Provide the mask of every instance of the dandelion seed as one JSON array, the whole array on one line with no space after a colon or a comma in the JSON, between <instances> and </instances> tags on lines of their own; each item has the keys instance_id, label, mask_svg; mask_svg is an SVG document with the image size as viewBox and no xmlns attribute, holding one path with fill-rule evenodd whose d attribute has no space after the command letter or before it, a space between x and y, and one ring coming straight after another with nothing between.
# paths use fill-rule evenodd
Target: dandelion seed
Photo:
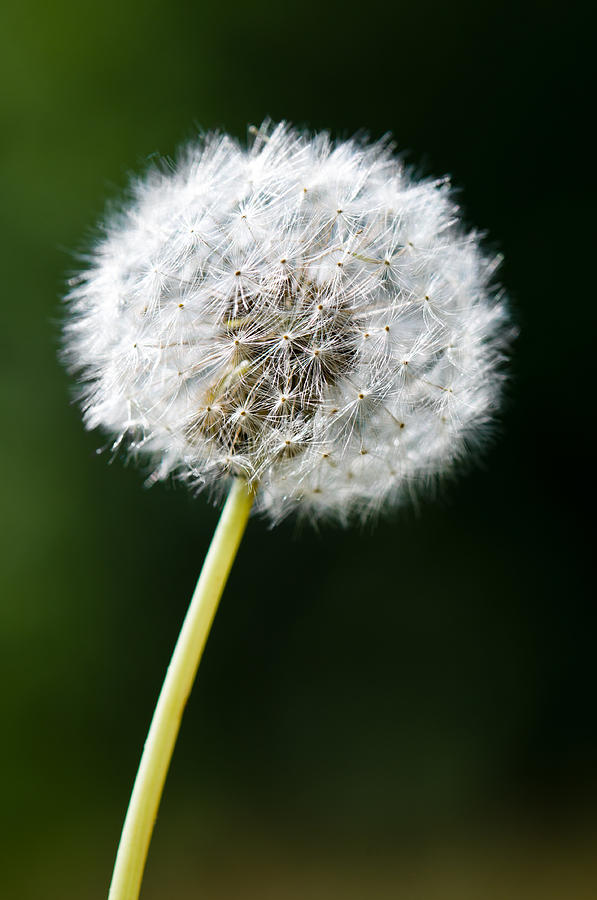
<instances>
[{"instance_id":1,"label":"dandelion seed","mask_svg":"<svg viewBox=\"0 0 597 900\"><path fill-rule=\"evenodd\" d=\"M343 519L349 514L364 515L412 496L413 487L445 472L482 440L501 394L503 354L511 335L505 301L491 284L496 261L482 252L478 238L458 224L458 210L447 181L416 181L393 155L389 143L333 142L327 134L305 135L285 125L266 125L255 131L253 145L247 151L227 137L208 136L189 147L174 170L154 171L134 185L130 202L106 226L88 270L72 282L65 345L71 367L83 377L82 400L86 425L103 428L124 445L139 446L154 480L174 474L200 488L241 472L259 487L257 506L275 521L293 510ZM352 465L365 439L374 451L366 478L355 477ZM279 432L302 433L296 453L279 455ZM379 402L363 404L355 416L355 383ZM220 424L217 428L204 416L207 402L219 408ZM322 461L321 446L334 447L334 472ZM395 420L410 423L397 451ZM447 417L444 391L455 395ZM280 404L280 395L292 394L292 403Z\"/></svg>"}]
</instances>

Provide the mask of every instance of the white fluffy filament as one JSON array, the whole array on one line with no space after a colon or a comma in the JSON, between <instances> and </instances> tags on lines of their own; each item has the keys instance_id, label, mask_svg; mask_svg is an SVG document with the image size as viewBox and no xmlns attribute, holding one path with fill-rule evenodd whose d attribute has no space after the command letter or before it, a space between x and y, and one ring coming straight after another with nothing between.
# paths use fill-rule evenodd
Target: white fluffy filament
<instances>
[{"instance_id":1,"label":"white fluffy filament","mask_svg":"<svg viewBox=\"0 0 597 900\"><path fill-rule=\"evenodd\" d=\"M71 317L66 328L66 355L83 382L82 397L86 426L104 428L120 446L149 460L153 481L176 473L201 488L238 473L260 484L257 505L275 521L293 510L344 520L353 514L366 518L387 503L397 503L445 471L482 439L494 414L503 380L502 361L511 334L505 301L491 284L497 261L483 254L476 234L467 233L458 222L458 208L446 181L414 181L385 143L333 142L327 134L304 135L284 124L261 127L247 151L227 136L209 135L191 146L174 169L155 169L133 185L130 203L108 221L87 269L69 295Z\"/></svg>"}]
</instances>

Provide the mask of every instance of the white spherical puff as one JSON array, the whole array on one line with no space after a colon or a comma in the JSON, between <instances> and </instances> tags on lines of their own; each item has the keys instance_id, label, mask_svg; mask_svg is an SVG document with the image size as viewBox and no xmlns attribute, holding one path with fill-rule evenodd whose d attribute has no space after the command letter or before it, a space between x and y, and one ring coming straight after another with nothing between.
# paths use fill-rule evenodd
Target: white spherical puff
<instances>
[{"instance_id":1,"label":"white spherical puff","mask_svg":"<svg viewBox=\"0 0 597 900\"><path fill-rule=\"evenodd\" d=\"M482 440L493 417L503 382L502 363L512 333L504 298L492 285L496 261L482 252L477 234L466 232L458 222L458 207L446 181L415 181L385 142L332 141L328 134L305 135L284 124L264 124L247 150L225 135L208 135L190 146L175 167L155 168L133 185L129 204L107 220L103 235L68 298L71 314L65 330L65 355L81 380L85 425L112 433L116 444L150 461L153 481L175 473L201 488L240 473L259 486L257 506L275 521L295 509L318 518L368 517L387 504L395 504L448 470Z\"/></svg>"}]
</instances>

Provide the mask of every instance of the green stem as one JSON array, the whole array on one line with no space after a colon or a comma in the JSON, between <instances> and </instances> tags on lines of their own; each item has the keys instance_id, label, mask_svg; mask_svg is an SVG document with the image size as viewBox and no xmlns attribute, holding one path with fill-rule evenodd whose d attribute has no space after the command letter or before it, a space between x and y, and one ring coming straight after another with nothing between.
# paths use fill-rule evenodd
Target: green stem
<instances>
[{"instance_id":1,"label":"green stem","mask_svg":"<svg viewBox=\"0 0 597 900\"><path fill-rule=\"evenodd\" d=\"M247 523L254 496L243 479L235 479L213 538L175 648L158 701L145 745L124 824L115 864L108 900L138 900L149 845L169 765L185 708L214 616Z\"/></svg>"}]
</instances>

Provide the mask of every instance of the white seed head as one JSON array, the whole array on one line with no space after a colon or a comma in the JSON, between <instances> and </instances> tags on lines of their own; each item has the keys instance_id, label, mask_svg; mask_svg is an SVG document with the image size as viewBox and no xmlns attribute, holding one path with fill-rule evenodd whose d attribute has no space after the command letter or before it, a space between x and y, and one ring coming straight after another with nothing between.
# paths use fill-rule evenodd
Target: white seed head
<instances>
[{"instance_id":1,"label":"white seed head","mask_svg":"<svg viewBox=\"0 0 597 900\"><path fill-rule=\"evenodd\" d=\"M503 381L502 362L511 334L505 301L491 283L497 261L483 254L476 234L467 233L459 223L457 205L446 181L415 181L385 142L332 141L328 134L305 135L284 124L262 126L247 150L226 136L212 134L191 145L174 168L155 168L133 185L129 203L109 220L87 266L68 297L71 314L65 330L65 354L82 381L81 396L87 428L100 427L115 437L115 444L150 461L153 481L175 473L201 488L238 473L259 484L258 506L276 520L296 508L305 513L342 519L354 514L365 518L387 503L397 503L447 470L481 441L493 417Z\"/></svg>"}]
</instances>

